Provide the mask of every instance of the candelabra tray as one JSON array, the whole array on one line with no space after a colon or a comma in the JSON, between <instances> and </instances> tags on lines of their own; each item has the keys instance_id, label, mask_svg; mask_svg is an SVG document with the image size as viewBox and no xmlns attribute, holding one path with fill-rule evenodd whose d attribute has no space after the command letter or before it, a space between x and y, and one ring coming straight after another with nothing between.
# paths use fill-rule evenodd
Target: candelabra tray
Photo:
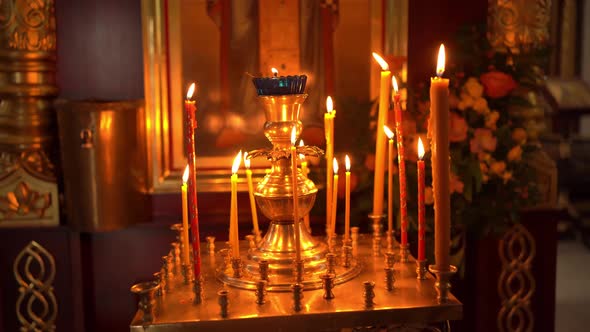
<instances>
[{"instance_id":1,"label":"candelabra tray","mask_svg":"<svg viewBox=\"0 0 590 332\"><path fill-rule=\"evenodd\" d=\"M199 304L193 304L194 294L191 285L184 285L182 276L176 275L169 282L169 291L164 295L156 298L156 309L152 322L144 323L142 310L138 311L130 325L130 331L177 332L188 331L227 331L232 329L297 331L310 330L320 330L364 326L383 326L395 324L431 323L449 320L458 320L462 318L462 305L451 293L444 303L438 302L434 277L428 274L424 280L417 279L415 261L411 256L407 263L395 263L395 285L393 290L387 291L385 283L385 247L380 254L375 254L372 247L371 235L359 235L356 259L362 268L360 274L351 280L335 286L333 291L335 298L328 300L324 298L324 289L306 290L303 294L302 307L300 311L293 310L293 294L285 292L266 293L266 304L256 304L256 296L254 291L230 287L216 279L217 255L202 254L203 301ZM222 317L217 293L221 290L227 290L229 304L226 318ZM367 306L364 294L365 288L364 281L371 281L375 283L373 305ZM248 248L247 242L241 241L241 247Z\"/></svg>"}]
</instances>

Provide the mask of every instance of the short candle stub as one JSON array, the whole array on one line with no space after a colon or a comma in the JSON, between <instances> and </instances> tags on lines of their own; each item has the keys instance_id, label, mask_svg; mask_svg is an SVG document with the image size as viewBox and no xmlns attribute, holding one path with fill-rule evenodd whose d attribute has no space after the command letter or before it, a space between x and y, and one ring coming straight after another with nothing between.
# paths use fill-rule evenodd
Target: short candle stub
<instances>
[{"instance_id":1,"label":"short candle stub","mask_svg":"<svg viewBox=\"0 0 590 332\"><path fill-rule=\"evenodd\" d=\"M420 280L426 280L427 266L427 260L417 260L416 263L416 269L417 279Z\"/></svg>"},{"instance_id":2,"label":"short candle stub","mask_svg":"<svg viewBox=\"0 0 590 332\"><path fill-rule=\"evenodd\" d=\"M335 275L333 274L325 274L320 277L322 280L322 284L324 292L323 298L327 300L331 300L335 297L333 292Z\"/></svg>"},{"instance_id":3,"label":"short candle stub","mask_svg":"<svg viewBox=\"0 0 590 332\"><path fill-rule=\"evenodd\" d=\"M302 310L303 289L303 285L299 283L297 283L292 285L293 302L293 308L295 312L298 312Z\"/></svg>"},{"instance_id":4,"label":"short candle stub","mask_svg":"<svg viewBox=\"0 0 590 332\"><path fill-rule=\"evenodd\" d=\"M368 308L372 308L374 304L373 300L375 296L374 289L375 283L371 281L365 281L364 283L363 281L364 291L363 295L365 307Z\"/></svg>"},{"instance_id":5,"label":"short candle stub","mask_svg":"<svg viewBox=\"0 0 590 332\"><path fill-rule=\"evenodd\" d=\"M223 319L228 317L228 307L229 303L228 296L228 290L221 290L217 292L218 296L218 303L220 307L220 315Z\"/></svg>"},{"instance_id":6,"label":"short candle stub","mask_svg":"<svg viewBox=\"0 0 590 332\"><path fill-rule=\"evenodd\" d=\"M395 272L393 268L385 268L385 286L386 290L391 291L394 289L395 277Z\"/></svg>"}]
</instances>

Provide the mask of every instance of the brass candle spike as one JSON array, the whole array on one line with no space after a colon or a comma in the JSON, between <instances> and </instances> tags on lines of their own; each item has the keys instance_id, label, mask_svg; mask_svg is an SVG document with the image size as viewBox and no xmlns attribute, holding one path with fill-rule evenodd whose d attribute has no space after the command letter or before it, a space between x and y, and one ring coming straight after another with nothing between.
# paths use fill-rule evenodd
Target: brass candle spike
<instances>
[{"instance_id":1,"label":"brass candle spike","mask_svg":"<svg viewBox=\"0 0 590 332\"><path fill-rule=\"evenodd\" d=\"M155 295L160 297L165 295L165 286L166 288L165 282L162 277L163 275L161 271L159 272L155 272L153 275L156 281L160 286L157 291Z\"/></svg>"},{"instance_id":2,"label":"brass candle spike","mask_svg":"<svg viewBox=\"0 0 590 332\"><path fill-rule=\"evenodd\" d=\"M333 253L329 253L327 254L326 255L327 273L328 274L336 274L335 268L336 266L336 255Z\"/></svg>"},{"instance_id":3,"label":"brass candle spike","mask_svg":"<svg viewBox=\"0 0 590 332\"><path fill-rule=\"evenodd\" d=\"M184 264L182 264L181 268L181 272L183 277L183 281L185 285L187 285L189 284L191 280L191 276L190 265Z\"/></svg>"},{"instance_id":4,"label":"brass candle spike","mask_svg":"<svg viewBox=\"0 0 590 332\"><path fill-rule=\"evenodd\" d=\"M393 290L394 289L395 277L395 270L392 268L385 268L385 288L389 291Z\"/></svg>"},{"instance_id":5,"label":"brass candle spike","mask_svg":"<svg viewBox=\"0 0 590 332\"><path fill-rule=\"evenodd\" d=\"M136 284L131 287L131 291L139 297L138 308L142 313L143 315L142 319L143 323L150 323L154 321L156 310L156 301L155 299L157 291L161 286L155 281L150 281Z\"/></svg>"},{"instance_id":6,"label":"brass candle spike","mask_svg":"<svg viewBox=\"0 0 590 332\"><path fill-rule=\"evenodd\" d=\"M417 279L420 280L424 280L426 279L427 267L427 260L417 260L416 263L416 269Z\"/></svg>"},{"instance_id":7,"label":"brass candle spike","mask_svg":"<svg viewBox=\"0 0 590 332\"><path fill-rule=\"evenodd\" d=\"M343 267L348 268L351 266L352 262L352 246L344 245L342 248L342 255L343 263Z\"/></svg>"},{"instance_id":8,"label":"brass candle spike","mask_svg":"<svg viewBox=\"0 0 590 332\"><path fill-rule=\"evenodd\" d=\"M260 279L263 280L268 281L268 276L269 262L266 260L262 260L260 261L259 262L259 271Z\"/></svg>"},{"instance_id":9,"label":"brass candle spike","mask_svg":"<svg viewBox=\"0 0 590 332\"><path fill-rule=\"evenodd\" d=\"M294 311L298 312L301 311L302 307L303 291L303 285L299 283L297 283L292 285L293 303L293 307Z\"/></svg>"},{"instance_id":10,"label":"brass candle spike","mask_svg":"<svg viewBox=\"0 0 590 332\"><path fill-rule=\"evenodd\" d=\"M389 251L385 253L385 264L387 268L394 268L395 261L396 257L395 253L391 251Z\"/></svg>"},{"instance_id":11,"label":"brass candle spike","mask_svg":"<svg viewBox=\"0 0 590 332\"><path fill-rule=\"evenodd\" d=\"M237 257L233 258L231 258L231 264L233 272L233 278L238 278L236 279L242 278L242 262L241 258Z\"/></svg>"},{"instance_id":12,"label":"brass candle spike","mask_svg":"<svg viewBox=\"0 0 590 332\"><path fill-rule=\"evenodd\" d=\"M163 264L162 266L163 276L166 281L168 281L170 278L171 280L171 272L170 270L171 268L169 263L170 261L168 256L162 256L162 260Z\"/></svg>"},{"instance_id":13,"label":"brass candle spike","mask_svg":"<svg viewBox=\"0 0 590 332\"><path fill-rule=\"evenodd\" d=\"M222 290L218 291L218 302L220 309L220 315L223 319L228 317L228 307L229 303L228 296L228 290L223 289L225 290Z\"/></svg>"},{"instance_id":14,"label":"brass candle spike","mask_svg":"<svg viewBox=\"0 0 590 332\"><path fill-rule=\"evenodd\" d=\"M172 257L173 266L173 270L174 274L179 274L180 272L181 261L180 254L180 243L178 242L174 242L171 244L172 248L170 253Z\"/></svg>"},{"instance_id":15,"label":"brass candle spike","mask_svg":"<svg viewBox=\"0 0 590 332\"><path fill-rule=\"evenodd\" d=\"M400 245L400 262L403 263L407 263L409 260L409 245L407 244L405 245Z\"/></svg>"},{"instance_id":16,"label":"brass candle spike","mask_svg":"<svg viewBox=\"0 0 590 332\"><path fill-rule=\"evenodd\" d=\"M256 245L255 236L251 234L247 235L246 234L245 238L247 241L250 249L256 249Z\"/></svg>"},{"instance_id":17,"label":"brass candle spike","mask_svg":"<svg viewBox=\"0 0 590 332\"><path fill-rule=\"evenodd\" d=\"M194 295L193 304L201 304L203 300L203 282L202 278L198 277L200 278L194 278L193 283L193 293Z\"/></svg>"},{"instance_id":18,"label":"brass candle spike","mask_svg":"<svg viewBox=\"0 0 590 332\"><path fill-rule=\"evenodd\" d=\"M207 236L206 239L207 243L207 247L209 254L214 254L215 252L215 237L213 236Z\"/></svg>"},{"instance_id":19,"label":"brass candle spike","mask_svg":"<svg viewBox=\"0 0 590 332\"><path fill-rule=\"evenodd\" d=\"M267 281L265 280L258 280L256 284L256 289L255 293L256 297L256 304L262 305L262 304L266 303L265 294L266 296L266 289Z\"/></svg>"},{"instance_id":20,"label":"brass candle spike","mask_svg":"<svg viewBox=\"0 0 590 332\"><path fill-rule=\"evenodd\" d=\"M375 283L371 281L365 281L364 283L363 281L364 291L363 295L364 303L366 308L372 308L374 304L373 300L375 296L374 289Z\"/></svg>"},{"instance_id":21,"label":"brass candle spike","mask_svg":"<svg viewBox=\"0 0 590 332\"><path fill-rule=\"evenodd\" d=\"M387 246L387 250L389 251L393 251L394 235L394 231L392 230L388 230L386 233Z\"/></svg>"},{"instance_id":22,"label":"brass candle spike","mask_svg":"<svg viewBox=\"0 0 590 332\"><path fill-rule=\"evenodd\" d=\"M435 288L437 292L437 299L439 303L444 303L448 301L448 297L451 287L450 278L457 272L457 268L452 265L447 266L446 268L442 269L435 265L430 265L429 269L436 277Z\"/></svg>"},{"instance_id":23,"label":"brass candle spike","mask_svg":"<svg viewBox=\"0 0 590 332\"><path fill-rule=\"evenodd\" d=\"M320 277L322 280L322 284L324 292L323 298L329 300L333 299L335 297L333 291L335 274L325 274Z\"/></svg>"}]
</instances>

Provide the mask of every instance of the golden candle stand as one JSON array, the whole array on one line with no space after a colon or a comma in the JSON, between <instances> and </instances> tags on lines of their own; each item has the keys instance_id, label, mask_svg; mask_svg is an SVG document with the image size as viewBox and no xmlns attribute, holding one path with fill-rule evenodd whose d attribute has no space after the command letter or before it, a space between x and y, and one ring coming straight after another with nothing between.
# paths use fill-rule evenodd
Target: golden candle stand
<instances>
[{"instance_id":1,"label":"golden candle stand","mask_svg":"<svg viewBox=\"0 0 590 332\"><path fill-rule=\"evenodd\" d=\"M344 283L325 289L307 289L304 281L302 294L297 284L297 292L292 291L268 292L265 288L268 282L258 282L252 287L233 287L220 280L220 274L228 268L228 259L222 255L224 249L209 254L203 253L200 289L202 296L201 303L195 304L194 285L185 284L180 274L169 274L166 293L155 294L160 284L152 282L134 285L133 291L139 295L141 305L130 326L131 331L177 332L188 331L227 331L232 329L297 331L308 330L320 330L364 326L390 326L398 324L423 324L462 319L462 304L450 293L445 294L447 298L441 302L438 298L435 278L427 272L423 279L417 278L415 261L410 255L408 263L400 263L391 259L391 253L374 255L372 236L360 234L353 245L356 249L354 259L359 270L359 274ZM244 253L248 252L248 241L241 241L240 248ZM341 259L335 268L337 273L343 269ZM164 270L173 271L174 266L167 266ZM395 276L392 281L391 262ZM271 284L273 277L272 273L269 278ZM383 240L383 250L387 246ZM145 303L155 303L151 307Z\"/></svg>"}]
</instances>

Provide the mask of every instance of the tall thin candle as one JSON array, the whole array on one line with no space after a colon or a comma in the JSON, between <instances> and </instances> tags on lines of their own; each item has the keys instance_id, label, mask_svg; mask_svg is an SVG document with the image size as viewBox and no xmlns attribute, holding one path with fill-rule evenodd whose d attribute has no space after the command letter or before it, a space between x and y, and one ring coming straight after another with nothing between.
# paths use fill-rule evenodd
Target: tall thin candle
<instances>
[{"instance_id":1,"label":"tall thin candle","mask_svg":"<svg viewBox=\"0 0 590 332\"><path fill-rule=\"evenodd\" d=\"M231 186L231 195L230 218L230 241L232 249L232 258L239 258L240 254L239 245L238 213L237 190L238 176L238 172L239 168L242 158L242 151L240 151L234 159L232 167Z\"/></svg>"},{"instance_id":2,"label":"tall thin candle","mask_svg":"<svg viewBox=\"0 0 590 332\"><path fill-rule=\"evenodd\" d=\"M399 176L400 204L401 236L401 246L407 246L407 229L408 225L407 208L407 194L405 157L405 151L403 143L403 135L402 112L400 102L400 95L395 75L392 78L392 83L394 90L394 97L393 95L395 118L395 122L397 145Z\"/></svg>"},{"instance_id":3,"label":"tall thin candle","mask_svg":"<svg viewBox=\"0 0 590 332\"><path fill-rule=\"evenodd\" d=\"M183 248L182 253L183 265L188 267L190 264L189 246L188 219L188 208L187 187L187 183L189 176L189 166L187 165L183 174L182 179L183 182L181 188L182 210L183 219L182 242Z\"/></svg>"},{"instance_id":4,"label":"tall thin candle","mask_svg":"<svg viewBox=\"0 0 590 332\"><path fill-rule=\"evenodd\" d=\"M246 168L246 174L248 187L249 197L253 227L254 234L257 241L261 238L260 233L258 221L256 204L254 196L254 190L252 178L252 171L250 168L251 161L248 157L248 152L244 152L244 164Z\"/></svg>"},{"instance_id":5,"label":"tall thin candle","mask_svg":"<svg viewBox=\"0 0 590 332\"><path fill-rule=\"evenodd\" d=\"M291 137L291 144L292 142L291 151L292 184L293 192L293 212L295 235L295 242L296 260L297 262L301 261L301 250L300 227L300 222L298 202L298 188L297 181L298 177L297 158L297 150L295 145L297 137L297 126L293 126Z\"/></svg>"},{"instance_id":6,"label":"tall thin candle","mask_svg":"<svg viewBox=\"0 0 590 332\"><path fill-rule=\"evenodd\" d=\"M196 177L196 163L195 140L195 131L197 127L196 114L196 103L192 98L196 88L195 83L192 83L188 89L186 99L184 104L185 108L185 121L186 131L185 146L187 153L189 170L187 195L188 203L188 215L192 237L193 263L193 274L195 278L200 278L201 274L200 240L199 231L199 224L197 198Z\"/></svg>"},{"instance_id":7,"label":"tall thin candle","mask_svg":"<svg viewBox=\"0 0 590 332\"><path fill-rule=\"evenodd\" d=\"M388 139L388 228L387 230L389 234L393 234L393 218L394 214L393 211L393 185L394 151L394 134L388 126L384 126L384 131ZM392 249L391 247L387 249Z\"/></svg>"},{"instance_id":8,"label":"tall thin candle","mask_svg":"<svg viewBox=\"0 0 590 332\"><path fill-rule=\"evenodd\" d=\"M418 195L418 260L425 260L425 164L423 159L425 152L423 144L421 138L419 138L418 143L418 154L419 160L417 161Z\"/></svg>"},{"instance_id":9,"label":"tall thin candle","mask_svg":"<svg viewBox=\"0 0 590 332\"><path fill-rule=\"evenodd\" d=\"M449 138L449 79L441 78L444 72L445 60L444 45L440 46L437 65L437 76L432 78L430 90L431 110L430 119L432 162L434 202L435 220L435 265L440 270L448 269L450 265L450 195L449 191L450 177Z\"/></svg>"},{"instance_id":10,"label":"tall thin candle","mask_svg":"<svg viewBox=\"0 0 590 332\"><path fill-rule=\"evenodd\" d=\"M351 185L350 181L351 175L350 169L351 167L351 163L350 159L348 155L346 155L345 158L346 173L345 174L345 222L344 243L348 242L350 238L350 197Z\"/></svg>"},{"instance_id":11,"label":"tall thin candle","mask_svg":"<svg viewBox=\"0 0 590 332\"><path fill-rule=\"evenodd\" d=\"M376 53L373 52L373 57L380 65L382 70L380 84L379 108L376 137L375 168L374 179L373 214L375 216L381 216L383 213L383 200L384 184L385 162L385 134L382 127L387 123L389 105L390 81L391 72L389 71L389 67L386 61Z\"/></svg>"},{"instance_id":12,"label":"tall thin candle","mask_svg":"<svg viewBox=\"0 0 590 332\"><path fill-rule=\"evenodd\" d=\"M334 174L333 176L333 180L334 186L333 184L332 199L332 204L331 219L332 217L331 226L331 234L335 234L336 219L337 213L337 203L338 181L339 178L338 173L338 163L336 158L334 158L333 161L333 170Z\"/></svg>"},{"instance_id":13,"label":"tall thin candle","mask_svg":"<svg viewBox=\"0 0 590 332\"><path fill-rule=\"evenodd\" d=\"M331 222L331 214L332 210L331 205L332 201L333 175L332 168L330 167L330 163L333 158L334 144L334 123L335 111L333 108L333 103L332 99L329 95L326 100L326 112L324 115L324 121L326 145L326 219L326 225L327 235L330 236L331 228L330 226Z\"/></svg>"}]
</instances>

